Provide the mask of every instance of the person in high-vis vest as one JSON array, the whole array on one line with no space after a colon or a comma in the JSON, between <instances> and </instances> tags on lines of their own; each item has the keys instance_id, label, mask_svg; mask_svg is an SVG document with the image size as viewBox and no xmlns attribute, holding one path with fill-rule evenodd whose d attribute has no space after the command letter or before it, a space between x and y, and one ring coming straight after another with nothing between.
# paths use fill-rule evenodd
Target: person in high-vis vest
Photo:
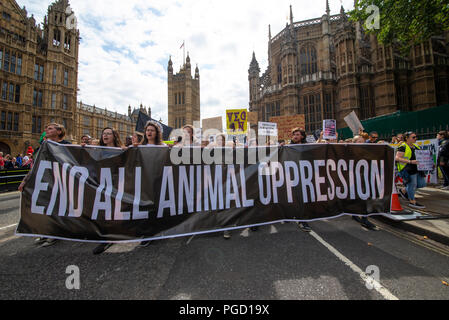
<instances>
[{"instance_id":1,"label":"person in high-vis vest","mask_svg":"<svg viewBox=\"0 0 449 320\"><path fill-rule=\"evenodd\" d=\"M418 170L418 161L416 160L415 151L420 149L416 143L417 139L416 133L412 132L407 132L404 137L405 141L401 144L397 150L396 156L395 158L399 175L403 180L406 187L406 194L409 201L409 206L413 208L422 209L426 207L417 203L415 199L415 195L416 189L425 187L426 183L424 178ZM404 195L403 190L399 191Z\"/></svg>"}]
</instances>

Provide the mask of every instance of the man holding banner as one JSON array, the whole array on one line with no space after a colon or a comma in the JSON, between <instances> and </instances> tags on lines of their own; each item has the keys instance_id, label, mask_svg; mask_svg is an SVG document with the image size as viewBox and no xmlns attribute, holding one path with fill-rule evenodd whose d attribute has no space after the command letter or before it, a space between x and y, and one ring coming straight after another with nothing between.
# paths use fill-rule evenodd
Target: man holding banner
<instances>
[{"instance_id":1,"label":"man holding banner","mask_svg":"<svg viewBox=\"0 0 449 320\"><path fill-rule=\"evenodd\" d=\"M306 134L304 130L300 128L295 128L293 129L292 130L291 145L303 144L307 144L306 138ZM311 232L312 230L308 223L306 222L299 222L298 224L299 228L305 232Z\"/></svg>"}]
</instances>

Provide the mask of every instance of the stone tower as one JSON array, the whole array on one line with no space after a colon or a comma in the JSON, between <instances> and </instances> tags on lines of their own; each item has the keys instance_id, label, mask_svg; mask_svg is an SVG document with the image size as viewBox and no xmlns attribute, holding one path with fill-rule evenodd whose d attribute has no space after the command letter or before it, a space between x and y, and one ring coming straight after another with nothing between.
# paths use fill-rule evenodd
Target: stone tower
<instances>
[{"instance_id":1,"label":"stone tower","mask_svg":"<svg viewBox=\"0 0 449 320\"><path fill-rule=\"evenodd\" d=\"M67 138L74 139L76 132L75 118L77 98L78 70L78 63L79 43L80 39L79 32L76 28L77 24L75 15L70 7L68 0L58 0L49 6L47 16L44 22L44 34L46 34L47 57L46 66L48 79L53 87L49 88L54 90L57 87L62 94L43 93L48 95L48 101L52 99L56 101L56 106L61 106L61 108L57 108L54 119L64 125L67 131ZM64 94L69 92L70 89L70 94Z\"/></svg>"},{"instance_id":2,"label":"stone tower","mask_svg":"<svg viewBox=\"0 0 449 320\"><path fill-rule=\"evenodd\" d=\"M0 38L0 76L2 92L0 96L0 149L15 154L24 153L30 145L35 149L39 144L39 139L47 123L56 122L66 126L66 140L75 140L78 129L76 122L76 115L78 68L78 55L80 35L77 29L75 14L70 7L68 0L55 0L49 7L43 23L37 24L32 14L30 18L25 7L21 9L15 0L0 1L0 11L2 15Z\"/></svg>"},{"instance_id":3,"label":"stone tower","mask_svg":"<svg viewBox=\"0 0 449 320\"><path fill-rule=\"evenodd\" d=\"M192 77L190 58L188 53L185 62L177 74L173 74L173 63L170 56L168 64L168 126L174 128L174 129L181 128L185 125L189 124L193 125L196 121L200 122L200 78L198 66L196 66L194 77Z\"/></svg>"}]
</instances>

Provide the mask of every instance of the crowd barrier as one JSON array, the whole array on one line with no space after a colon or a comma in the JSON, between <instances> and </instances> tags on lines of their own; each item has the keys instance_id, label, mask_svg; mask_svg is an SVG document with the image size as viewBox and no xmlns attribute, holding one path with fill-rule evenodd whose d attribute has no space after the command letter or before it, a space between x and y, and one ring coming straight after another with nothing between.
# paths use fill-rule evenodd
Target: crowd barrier
<instances>
[{"instance_id":1,"label":"crowd barrier","mask_svg":"<svg viewBox=\"0 0 449 320\"><path fill-rule=\"evenodd\" d=\"M0 170L0 193L2 192L17 191L19 186L23 179L28 173L31 169L22 169L18 168L20 169L8 169Z\"/></svg>"}]
</instances>

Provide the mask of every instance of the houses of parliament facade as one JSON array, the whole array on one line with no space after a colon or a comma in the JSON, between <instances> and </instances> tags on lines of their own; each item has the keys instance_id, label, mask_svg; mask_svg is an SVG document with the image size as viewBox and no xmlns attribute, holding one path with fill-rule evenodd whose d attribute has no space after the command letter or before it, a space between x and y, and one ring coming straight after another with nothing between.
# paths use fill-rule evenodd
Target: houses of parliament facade
<instances>
[{"instance_id":1,"label":"houses of parliament facade","mask_svg":"<svg viewBox=\"0 0 449 320\"><path fill-rule=\"evenodd\" d=\"M20 8L15 0L2 0L0 6L0 152L15 155L26 152L28 146L37 147L40 137L48 123L54 122L62 124L67 130L66 140L78 142L83 134L99 138L103 128L110 125L119 131L122 140L134 130L138 110L131 111L131 106L125 115L77 102L78 78L78 61L80 34L76 27L76 19L67 0L57 0L48 7L48 12L42 25L37 24L32 14L29 18L25 7ZM140 110L151 112L144 107L140 105Z\"/></svg>"},{"instance_id":2,"label":"houses of parliament facade","mask_svg":"<svg viewBox=\"0 0 449 320\"><path fill-rule=\"evenodd\" d=\"M399 111L415 111L449 103L449 32L432 38L412 48L408 57L403 57L391 46L380 44L374 35L366 35L361 24L350 21L342 6L339 14L331 15L328 1L326 1L326 12L322 17L294 23L292 9L290 5L290 21L280 33L273 37L269 25L268 40L268 67L262 75L254 52L249 69L249 109L258 113L258 121L269 121L271 116L304 114L306 126L305 130L309 133L322 128L322 119L336 119L338 128L347 127L344 118L354 110L361 120Z\"/></svg>"}]
</instances>

